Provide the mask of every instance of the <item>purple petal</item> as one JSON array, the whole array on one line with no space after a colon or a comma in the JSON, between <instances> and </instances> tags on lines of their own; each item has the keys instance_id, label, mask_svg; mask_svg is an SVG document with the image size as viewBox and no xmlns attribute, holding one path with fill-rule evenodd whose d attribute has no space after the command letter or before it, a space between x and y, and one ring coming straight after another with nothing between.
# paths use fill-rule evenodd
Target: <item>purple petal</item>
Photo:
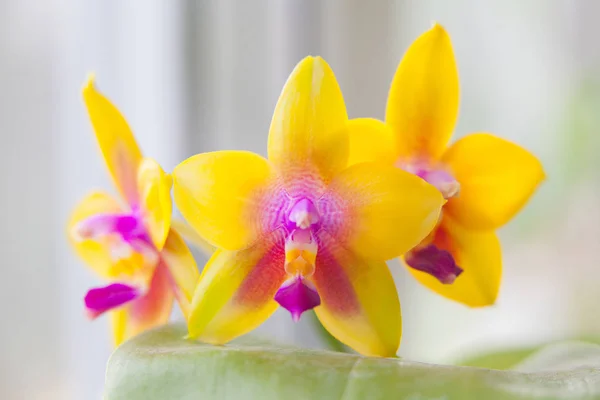
<instances>
[{"instance_id":1,"label":"purple petal","mask_svg":"<svg viewBox=\"0 0 600 400\"><path fill-rule=\"evenodd\" d=\"M448 251L437 248L435 245L429 245L420 249L410 251L405 257L405 262L411 267L417 270L430 274L444 284L452 284L455 280L464 270L457 266L453 257Z\"/></svg>"},{"instance_id":2,"label":"purple petal","mask_svg":"<svg viewBox=\"0 0 600 400\"><path fill-rule=\"evenodd\" d=\"M120 306L137 298L140 294L137 288L125 284L115 283L104 287L96 288L89 290L84 299L86 308L89 316L94 318L109 310Z\"/></svg>"},{"instance_id":3,"label":"purple petal","mask_svg":"<svg viewBox=\"0 0 600 400\"><path fill-rule=\"evenodd\" d=\"M273 299L290 312L295 323L299 320L302 313L321 304L319 293L313 287L300 276L298 276L285 282L276 293Z\"/></svg>"}]
</instances>

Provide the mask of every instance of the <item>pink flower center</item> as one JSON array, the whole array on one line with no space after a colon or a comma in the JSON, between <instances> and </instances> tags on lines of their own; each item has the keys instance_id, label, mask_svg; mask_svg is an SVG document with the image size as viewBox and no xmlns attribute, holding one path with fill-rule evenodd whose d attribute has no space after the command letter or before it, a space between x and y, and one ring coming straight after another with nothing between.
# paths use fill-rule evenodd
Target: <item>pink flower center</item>
<instances>
[{"instance_id":1,"label":"pink flower center","mask_svg":"<svg viewBox=\"0 0 600 400\"><path fill-rule=\"evenodd\" d=\"M444 169L443 166L438 166L434 168L430 167L427 163L409 163L400 165L401 168L418 176L437 188L446 199L458 196L460 191L460 183L453 177L451 173Z\"/></svg>"},{"instance_id":2,"label":"pink flower center","mask_svg":"<svg viewBox=\"0 0 600 400\"><path fill-rule=\"evenodd\" d=\"M313 202L306 198L301 198L292 206L288 213L288 223L290 228L294 229L298 228L303 229L307 229L317 224L320 220L319 214Z\"/></svg>"},{"instance_id":3,"label":"pink flower center","mask_svg":"<svg viewBox=\"0 0 600 400\"><path fill-rule=\"evenodd\" d=\"M310 279L314 272L318 246L314 234L319 227L320 217L317 209L312 201L304 197L295 201L287 213L286 226L288 233L285 243L285 268L288 278L282 285L273 298L291 313L294 321L298 321L302 313L315 307L320 304L320 297Z\"/></svg>"},{"instance_id":4,"label":"pink flower center","mask_svg":"<svg viewBox=\"0 0 600 400\"><path fill-rule=\"evenodd\" d=\"M91 289L85 296L85 303L87 312L90 317L94 318L109 310L116 308L145 294L159 259L159 254L152 243L145 227L140 213L134 210L130 213L120 214L101 214L92 216L82 221L74 227L73 235L77 241L92 240L106 246L112 260L112 268L109 274L119 283L112 283L104 287Z\"/></svg>"},{"instance_id":5,"label":"pink flower center","mask_svg":"<svg viewBox=\"0 0 600 400\"><path fill-rule=\"evenodd\" d=\"M422 244L408 252L405 256L405 261L408 266L417 270L430 274L444 284L452 284L455 280L463 271L456 263L451 253L445 250L439 248L432 244L424 245ZM414 160L411 162L398 162L397 166L421 178L438 189L445 199L449 199L458 196L460 191L460 184L448 170L441 164L433 165L429 162L425 162L422 160Z\"/></svg>"},{"instance_id":6,"label":"pink flower center","mask_svg":"<svg viewBox=\"0 0 600 400\"><path fill-rule=\"evenodd\" d=\"M108 246L112 258L115 262L125 259L130 258L134 252L141 254L146 261L145 264L155 264L158 260L158 253L154 247L147 232L139 212L135 210L130 213L122 214L100 214L92 216L82 221L74 227L73 236L78 240L92 240L104 243Z\"/></svg>"}]
</instances>

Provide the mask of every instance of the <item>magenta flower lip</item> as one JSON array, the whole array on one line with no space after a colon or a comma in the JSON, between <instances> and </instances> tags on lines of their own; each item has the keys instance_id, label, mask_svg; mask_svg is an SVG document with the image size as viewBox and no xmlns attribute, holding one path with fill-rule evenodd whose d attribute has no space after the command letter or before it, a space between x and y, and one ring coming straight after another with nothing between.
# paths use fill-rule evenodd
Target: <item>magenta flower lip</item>
<instances>
[{"instance_id":1,"label":"magenta flower lip","mask_svg":"<svg viewBox=\"0 0 600 400\"><path fill-rule=\"evenodd\" d=\"M321 301L318 292L300 275L289 280L281 286L274 296L274 300L278 302L282 307L288 310L291 314L294 322L298 322L301 316L304 312L320 305Z\"/></svg>"},{"instance_id":2,"label":"magenta flower lip","mask_svg":"<svg viewBox=\"0 0 600 400\"><path fill-rule=\"evenodd\" d=\"M451 284L462 274L463 270L457 266L453 257L448 251L439 248L434 245L428 245L422 248L410 251L405 258L406 263L411 267L417 270L430 274L444 284Z\"/></svg>"},{"instance_id":3,"label":"magenta flower lip","mask_svg":"<svg viewBox=\"0 0 600 400\"><path fill-rule=\"evenodd\" d=\"M139 290L135 287L121 283L114 283L104 287L91 289L87 293L84 300L87 312L90 318L95 318L105 312L120 306L137 298L140 296Z\"/></svg>"}]
</instances>

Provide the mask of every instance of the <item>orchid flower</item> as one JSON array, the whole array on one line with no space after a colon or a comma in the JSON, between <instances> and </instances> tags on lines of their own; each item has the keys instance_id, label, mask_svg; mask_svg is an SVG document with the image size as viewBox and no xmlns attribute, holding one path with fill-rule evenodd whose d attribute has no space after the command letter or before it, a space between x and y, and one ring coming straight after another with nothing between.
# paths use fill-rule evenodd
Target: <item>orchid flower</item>
<instances>
[{"instance_id":1,"label":"orchid flower","mask_svg":"<svg viewBox=\"0 0 600 400\"><path fill-rule=\"evenodd\" d=\"M184 314L188 314L191 299L199 274L192 254L178 233L170 228L172 205L170 195L172 180L153 159L143 157L126 121L114 105L97 91L92 77L83 90L83 97L102 152L110 173L125 202L121 204L107 193L100 191L91 193L75 208L69 223L69 234L70 240L78 255L101 277L108 281L107 285L89 290L85 297L85 305L88 316L93 319L110 310L115 345L145 330L165 323L170 317L174 296L178 301Z\"/></svg>"},{"instance_id":2,"label":"orchid flower","mask_svg":"<svg viewBox=\"0 0 600 400\"><path fill-rule=\"evenodd\" d=\"M350 164L376 160L386 165L392 165L412 173L435 186L447 200L436 228L427 238L404 256L404 262L417 280L439 294L473 307L487 306L494 303L498 293L501 276L501 249L494 230L506 223L525 205L545 176L541 163L529 152L515 144L487 133L476 133L466 136L446 148L457 121L459 101L459 85L457 69L450 38L442 26L436 24L411 45L396 71L388 97L385 123L372 119L358 119L350 121Z\"/></svg>"},{"instance_id":3,"label":"orchid flower","mask_svg":"<svg viewBox=\"0 0 600 400\"><path fill-rule=\"evenodd\" d=\"M217 249L204 268L194 295L188 326L190 337L217 344L224 343L257 327L273 313L279 305L288 310L296 322L305 311L313 308L325 328L339 340L363 354L383 356L395 355L400 341L401 320L398 296L385 260L396 257L413 247L429 233L436 223L444 199L435 188L413 175L392 166L367 163L347 168L349 144L345 103L334 75L327 63L319 57L307 57L296 66L284 87L276 106L269 133L268 160L256 154L243 151L220 151L195 155L178 165L173 172L175 202L190 225Z\"/></svg>"}]
</instances>

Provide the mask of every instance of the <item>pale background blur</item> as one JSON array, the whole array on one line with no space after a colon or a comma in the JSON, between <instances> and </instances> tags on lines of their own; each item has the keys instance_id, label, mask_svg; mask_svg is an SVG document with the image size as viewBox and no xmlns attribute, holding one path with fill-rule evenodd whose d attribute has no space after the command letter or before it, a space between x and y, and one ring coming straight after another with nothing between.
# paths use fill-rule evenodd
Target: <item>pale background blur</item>
<instances>
[{"instance_id":1,"label":"pale background blur","mask_svg":"<svg viewBox=\"0 0 600 400\"><path fill-rule=\"evenodd\" d=\"M541 158L550 177L522 214L501 232L506 267L498 304L488 309L471 310L441 298L418 286L396 262L392 263L403 306L404 336L400 354L419 361L448 362L484 348L499 348L585 334L599 334L600 234L600 45L600 3L593 0L403 1L172 1L62 0L28 1L0 1L0 161L2 169L1 228L3 267L0 312L0 399L100 399L109 347L107 319L90 322L84 317L82 298L88 288L100 282L74 257L65 240L65 224L70 208L92 188L111 188L79 92L89 71L96 71L98 86L123 110L146 154L155 157L168 171L186 157L201 151L234 148L265 153L268 126L279 91L295 63L308 54L324 56L336 73L351 117L368 116L383 118L387 90L395 68L407 46L436 19L446 27L453 40L461 78L461 110L456 136L485 129L526 146ZM288 316L279 312L261 330L262 334L311 347L320 343L305 320L295 327Z\"/></svg>"}]
</instances>

